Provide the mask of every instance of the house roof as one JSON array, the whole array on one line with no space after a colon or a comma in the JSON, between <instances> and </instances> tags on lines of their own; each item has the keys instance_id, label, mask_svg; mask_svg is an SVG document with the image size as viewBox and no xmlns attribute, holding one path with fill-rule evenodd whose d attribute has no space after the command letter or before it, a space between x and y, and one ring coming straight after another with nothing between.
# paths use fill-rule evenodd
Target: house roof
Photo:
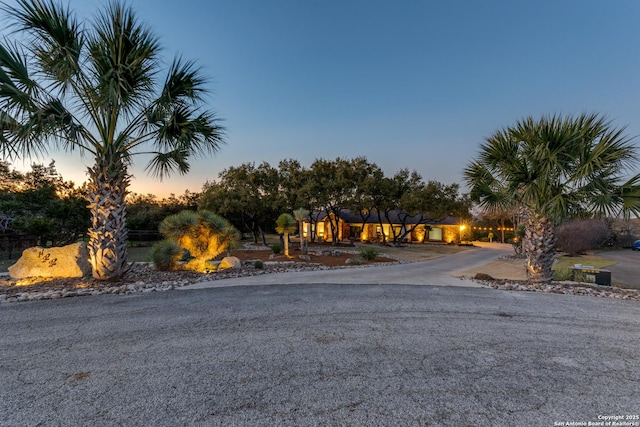
<instances>
[{"instance_id":1,"label":"house roof","mask_svg":"<svg viewBox=\"0 0 640 427\"><path fill-rule=\"evenodd\" d=\"M388 218L383 212L380 216L376 210L369 211L367 214L362 215L355 213L348 209L341 209L338 215L338 217L347 223L354 224L360 224L364 223L371 224L379 224L380 222L384 224L400 224L404 222L406 224L415 224L424 223L422 215L417 215L411 216L400 210L393 210L388 213ZM447 216L442 221L426 221L426 224L439 225L459 225L461 222L459 218L451 216ZM320 221L325 219L327 215L325 211L314 211L312 217ZM423 216L428 217L428 213Z\"/></svg>"}]
</instances>

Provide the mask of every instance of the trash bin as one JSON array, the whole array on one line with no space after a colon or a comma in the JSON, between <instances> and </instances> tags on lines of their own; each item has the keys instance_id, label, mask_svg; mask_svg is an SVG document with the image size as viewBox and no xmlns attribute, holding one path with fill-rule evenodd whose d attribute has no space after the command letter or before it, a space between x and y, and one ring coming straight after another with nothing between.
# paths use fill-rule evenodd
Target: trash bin
<instances>
[{"instance_id":1,"label":"trash bin","mask_svg":"<svg viewBox=\"0 0 640 427\"><path fill-rule=\"evenodd\" d=\"M572 268L572 280L576 280L577 274L579 274L587 280L599 285L607 286L611 286L611 271L603 269L598 269L591 266L583 266L577 265Z\"/></svg>"}]
</instances>

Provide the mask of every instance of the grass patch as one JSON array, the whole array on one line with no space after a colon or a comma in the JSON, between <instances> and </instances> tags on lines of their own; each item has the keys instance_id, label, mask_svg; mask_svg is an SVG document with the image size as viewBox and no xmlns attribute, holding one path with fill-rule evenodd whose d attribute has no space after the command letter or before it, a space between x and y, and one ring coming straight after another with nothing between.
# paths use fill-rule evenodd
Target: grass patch
<instances>
[{"instance_id":1,"label":"grass patch","mask_svg":"<svg viewBox=\"0 0 640 427\"><path fill-rule=\"evenodd\" d=\"M559 257L557 263L555 263L553 269L571 269L575 264L579 264L591 266L595 268L602 268L613 265L617 264L617 262L603 257L597 256L587 256L573 257L563 256Z\"/></svg>"}]
</instances>

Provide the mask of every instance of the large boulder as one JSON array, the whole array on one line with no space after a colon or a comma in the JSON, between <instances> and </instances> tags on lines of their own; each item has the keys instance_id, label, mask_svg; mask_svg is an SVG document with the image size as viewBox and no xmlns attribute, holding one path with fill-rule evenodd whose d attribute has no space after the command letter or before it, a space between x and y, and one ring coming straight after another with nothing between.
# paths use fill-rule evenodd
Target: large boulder
<instances>
[{"instance_id":1,"label":"large boulder","mask_svg":"<svg viewBox=\"0 0 640 427\"><path fill-rule=\"evenodd\" d=\"M24 250L20 259L14 264L8 268L10 277L14 279L20 279L30 277L57 277L72 278L83 277L91 275L92 269L89 260L89 255L86 243L82 242L61 247L47 248L38 247L34 247Z\"/></svg>"},{"instance_id":2,"label":"large boulder","mask_svg":"<svg viewBox=\"0 0 640 427\"><path fill-rule=\"evenodd\" d=\"M241 268L241 262L239 258L235 257L224 257L220 263L219 265L219 269L227 269L231 268L233 269L237 269Z\"/></svg>"}]
</instances>

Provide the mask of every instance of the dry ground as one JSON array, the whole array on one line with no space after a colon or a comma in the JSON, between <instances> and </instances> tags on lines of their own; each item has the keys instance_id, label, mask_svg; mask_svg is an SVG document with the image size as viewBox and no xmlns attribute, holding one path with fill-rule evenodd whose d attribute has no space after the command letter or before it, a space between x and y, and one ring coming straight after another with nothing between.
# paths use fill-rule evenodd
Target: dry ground
<instances>
[{"instance_id":1,"label":"dry ground","mask_svg":"<svg viewBox=\"0 0 640 427\"><path fill-rule=\"evenodd\" d=\"M330 266L344 266L348 258L357 258L359 254L340 251L340 254L336 256L332 255L318 255L317 251L328 251L337 250L333 247L312 247L309 252L310 260L300 259L301 252L299 248L290 248L289 253L290 257L288 259L283 252L276 255L270 250L252 250L242 249L236 250L220 255L215 259L220 260L228 255L236 257L243 261L256 260L260 260L264 262L274 261L279 262L293 261L298 263L319 264ZM379 256L373 261L361 260L362 265L376 263L381 263L396 262L396 259L383 256ZM346 249L356 252L355 248Z\"/></svg>"},{"instance_id":2,"label":"dry ground","mask_svg":"<svg viewBox=\"0 0 640 427\"><path fill-rule=\"evenodd\" d=\"M496 279L522 280L526 280L525 259L498 259L482 266L466 270L454 272L450 275L457 277L473 277L479 273L485 273Z\"/></svg>"}]
</instances>

